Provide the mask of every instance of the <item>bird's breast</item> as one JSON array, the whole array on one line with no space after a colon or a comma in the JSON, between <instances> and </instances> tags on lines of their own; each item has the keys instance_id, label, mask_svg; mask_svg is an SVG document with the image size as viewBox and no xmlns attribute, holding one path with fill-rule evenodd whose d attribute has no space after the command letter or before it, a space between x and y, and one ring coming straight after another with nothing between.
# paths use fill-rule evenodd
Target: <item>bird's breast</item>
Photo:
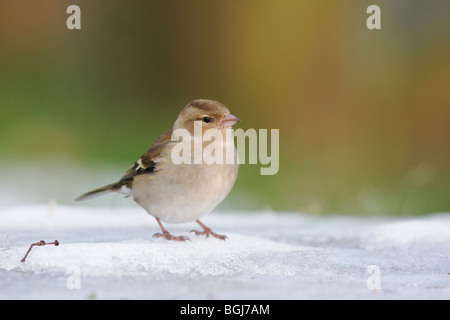
<instances>
[{"instance_id":1,"label":"bird's breast","mask_svg":"<svg viewBox=\"0 0 450 320\"><path fill-rule=\"evenodd\" d=\"M168 159L159 163L158 171L135 178L133 185L133 196L136 202L144 208L152 215L168 223L179 223L193 221L210 212L227 196L234 184L238 173L238 164L236 160L234 163L190 164L175 164Z\"/></svg>"}]
</instances>

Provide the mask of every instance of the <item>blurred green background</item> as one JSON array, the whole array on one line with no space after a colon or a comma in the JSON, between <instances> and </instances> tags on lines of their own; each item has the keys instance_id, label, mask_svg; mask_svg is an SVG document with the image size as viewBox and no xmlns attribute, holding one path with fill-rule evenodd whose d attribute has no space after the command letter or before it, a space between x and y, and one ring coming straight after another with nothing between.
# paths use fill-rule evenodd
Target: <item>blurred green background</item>
<instances>
[{"instance_id":1,"label":"blurred green background","mask_svg":"<svg viewBox=\"0 0 450 320\"><path fill-rule=\"evenodd\" d=\"M0 143L1 203L8 204L54 200L73 205L72 199L86 191L117 180L163 131L172 125L180 110L192 99L206 98L220 101L243 120L236 128L280 129L280 169L275 176L260 176L260 165L242 165L235 188L220 208L225 209L298 211L315 214L389 215L416 215L450 210L450 3L446 1L263 1L119 1L115 0L27 1L5 0L0 2ZM375 3L381 7L381 30L368 30L366 7ZM81 30L68 30L66 9L71 3L81 7Z\"/></svg>"}]
</instances>

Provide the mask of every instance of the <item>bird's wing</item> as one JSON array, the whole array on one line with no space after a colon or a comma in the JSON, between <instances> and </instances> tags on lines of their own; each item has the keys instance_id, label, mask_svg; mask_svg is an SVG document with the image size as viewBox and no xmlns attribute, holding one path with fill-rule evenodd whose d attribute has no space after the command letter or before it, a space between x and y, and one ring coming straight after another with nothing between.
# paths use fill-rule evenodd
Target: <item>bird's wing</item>
<instances>
[{"instance_id":1,"label":"bird's wing","mask_svg":"<svg viewBox=\"0 0 450 320\"><path fill-rule=\"evenodd\" d=\"M161 135L149 149L126 171L125 175L121 178L117 184L117 187L124 185L131 188L132 184L132 180L138 175L151 173L157 170L158 164L158 159L165 147L167 147L167 144L171 142L172 129L169 129Z\"/></svg>"},{"instance_id":2,"label":"bird's wing","mask_svg":"<svg viewBox=\"0 0 450 320\"><path fill-rule=\"evenodd\" d=\"M169 129L159 137L146 153L139 158L118 182L90 191L76 198L77 201L87 200L110 192L119 192L125 194L126 196L130 196L134 178L137 176L144 174L149 174L157 170L158 164L158 160L162 152L167 145L167 144L171 142L172 129Z\"/></svg>"}]
</instances>

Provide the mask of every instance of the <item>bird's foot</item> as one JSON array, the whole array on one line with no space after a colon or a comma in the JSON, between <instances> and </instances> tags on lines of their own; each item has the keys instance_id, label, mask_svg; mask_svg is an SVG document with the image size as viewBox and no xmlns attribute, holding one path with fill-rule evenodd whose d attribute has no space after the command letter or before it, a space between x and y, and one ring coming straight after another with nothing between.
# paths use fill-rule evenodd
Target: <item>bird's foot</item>
<instances>
[{"instance_id":1,"label":"bird's foot","mask_svg":"<svg viewBox=\"0 0 450 320\"><path fill-rule=\"evenodd\" d=\"M226 240L227 238L227 236L214 233L211 229L207 228L204 228L204 231L201 231L191 230L191 234L193 231L197 236L202 235L208 238L210 235L214 237L222 240Z\"/></svg>"},{"instance_id":2,"label":"bird's foot","mask_svg":"<svg viewBox=\"0 0 450 320\"><path fill-rule=\"evenodd\" d=\"M189 237L183 236L174 236L167 232L162 232L164 233L157 233L153 235L153 237L160 238L164 238L168 240L181 241L190 241Z\"/></svg>"}]
</instances>

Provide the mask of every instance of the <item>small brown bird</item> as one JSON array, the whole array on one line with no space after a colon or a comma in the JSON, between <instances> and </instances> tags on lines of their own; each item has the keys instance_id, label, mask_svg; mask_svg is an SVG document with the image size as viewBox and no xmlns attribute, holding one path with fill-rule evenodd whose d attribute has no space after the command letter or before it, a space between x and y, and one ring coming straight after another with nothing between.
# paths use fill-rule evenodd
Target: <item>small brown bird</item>
<instances>
[{"instance_id":1,"label":"small brown bird","mask_svg":"<svg viewBox=\"0 0 450 320\"><path fill-rule=\"evenodd\" d=\"M231 114L226 106L216 101L199 99L191 102L181 111L172 128L163 133L146 152L138 159L118 182L94 190L77 197L77 201L90 199L106 193L115 192L130 196L151 215L155 217L162 231L153 236L158 237L163 237L169 240L185 241L190 238L183 236L173 236L164 228L161 221L171 224L195 221L202 227L204 231L193 231L196 235L213 236L220 239L225 240L226 236L215 233L198 219L211 211L224 200L231 190L237 177L239 164L231 130L230 127L241 120ZM216 149L211 154L221 161L198 161L199 150L195 149L196 145L201 147L201 153L212 147L214 141ZM175 132L188 133L192 139L184 136L182 140L173 139ZM184 162L174 161L174 157L179 155L178 149L183 149ZM215 134L213 139L204 139L204 134L210 129ZM193 152L184 154L187 150L179 147L193 146ZM196 136L197 129L201 123L201 137Z\"/></svg>"}]
</instances>

